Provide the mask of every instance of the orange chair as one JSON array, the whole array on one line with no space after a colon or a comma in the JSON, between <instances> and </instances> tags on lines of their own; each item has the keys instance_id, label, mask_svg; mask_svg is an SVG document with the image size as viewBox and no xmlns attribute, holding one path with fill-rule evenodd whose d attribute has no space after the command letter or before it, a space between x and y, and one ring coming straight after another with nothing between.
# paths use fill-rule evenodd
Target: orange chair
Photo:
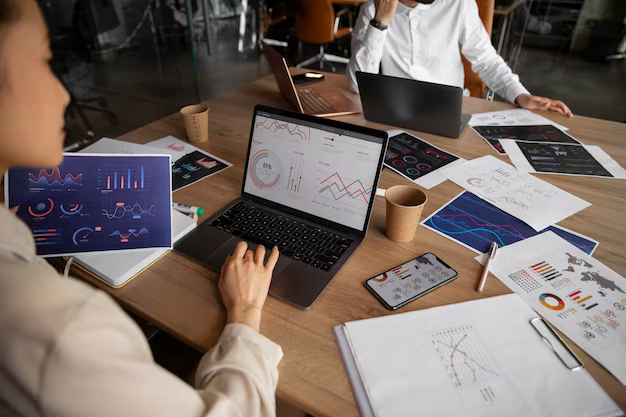
<instances>
[{"instance_id":1,"label":"orange chair","mask_svg":"<svg viewBox=\"0 0 626 417\"><path fill-rule=\"evenodd\" d=\"M352 16L349 9L345 8L335 14L331 0L298 0L295 16L295 35L300 41L319 45L320 50L319 54L304 61L297 65L297 67L304 67L319 62L323 68L324 63L331 63L333 62L345 64L349 62L348 58L333 55L325 53L325 46L344 36L351 34L352 30ZM345 27L340 27L341 18L345 16L349 19L349 25Z\"/></svg>"},{"instance_id":2,"label":"orange chair","mask_svg":"<svg viewBox=\"0 0 626 417\"><path fill-rule=\"evenodd\" d=\"M472 71L470 64L465 57L462 57L465 75L465 88L469 89L471 97L476 97L483 98L486 90L486 85L477 74ZM478 7L480 17L490 38L491 37L495 4L495 0L476 0Z\"/></svg>"}]
</instances>

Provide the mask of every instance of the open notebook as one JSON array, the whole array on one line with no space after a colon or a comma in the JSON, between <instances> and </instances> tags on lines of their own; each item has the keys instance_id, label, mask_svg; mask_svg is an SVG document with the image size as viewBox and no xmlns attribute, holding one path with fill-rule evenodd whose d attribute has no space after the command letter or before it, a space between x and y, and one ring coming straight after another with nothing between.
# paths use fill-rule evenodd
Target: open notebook
<instances>
[{"instance_id":1,"label":"open notebook","mask_svg":"<svg viewBox=\"0 0 626 417\"><path fill-rule=\"evenodd\" d=\"M102 254L94 253L75 256L74 262L104 282L116 288L121 287L168 252L166 249L146 249ZM184 236L196 227L196 223L194 219L173 209L172 211L172 223L173 243Z\"/></svg>"},{"instance_id":2,"label":"open notebook","mask_svg":"<svg viewBox=\"0 0 626 417\"><path fill-rule=\"evenodd\" d=\"M349 377L354 395L362 416L392 417L413 416L551 416L594 416L619 416L623 413L589 374L578 360L558 337L517 294L511 294L474 301L347 323L333 327L337 343Z\"/></svg>"}]
</instances>

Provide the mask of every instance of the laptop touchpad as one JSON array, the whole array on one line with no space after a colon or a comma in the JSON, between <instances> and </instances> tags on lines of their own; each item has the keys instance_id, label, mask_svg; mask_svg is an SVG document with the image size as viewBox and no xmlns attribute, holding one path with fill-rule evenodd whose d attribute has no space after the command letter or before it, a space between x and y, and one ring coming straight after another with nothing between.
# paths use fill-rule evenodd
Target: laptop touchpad
<instances>
[{"instance_id":1,"label":"laptop touchpad","mask_svg":"<svg viewBox=\"0 0 626 417\"><path fill-rule=\"evenodd\" d=\"M218 249L206 258L205 262L212 268L219 271L221 268L228 255L232 255L237 245L241 240L240 238L232 237ZM275 276L284 269L290 263L286 261L290 258L285 256L281 256L278 263L275 268L273 274ZM257 245L248 241L249 249L254 251ZM269 249L265 256L264 262L266 262L269 255Z\"/></svg>"}]
</instances>

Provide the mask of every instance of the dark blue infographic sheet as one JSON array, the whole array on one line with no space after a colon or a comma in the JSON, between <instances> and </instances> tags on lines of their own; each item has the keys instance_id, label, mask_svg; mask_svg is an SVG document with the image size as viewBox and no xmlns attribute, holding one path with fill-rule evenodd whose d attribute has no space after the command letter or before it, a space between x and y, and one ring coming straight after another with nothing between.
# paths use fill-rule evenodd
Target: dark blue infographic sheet
<instances>
[{"instance_id":1,"label":"dark blue infographic sheet","mask_svg":"<svg viewBox=\"0 0 626 417\"><path fill-rule=\"evenodd\" d=\"M470 192L465 191L444 206L424 221L422 225L459 243L479 253L487 253L491 244L494 240L500 248L550 230L586 253L591 255L598 243L580 234L574 233L557 226L550 226L538 233L525 223L494 206Z\"/></svg>"},{"instance_id":2,"label":"dark blue infographic sheet","mask_svg":"<svg viewBox=\"0 0 626 417\"><path fill-rule=\"evenodd\" d=\"M60 166L50 169L15 168L8 171L8 207L19 206L17 214L30 228L33 234L38 255L53 256L88 252L151 248L171 248L172 242L171 219L171 168L169 156L109 155L90 155L66 154Z\"/></svg>"}]
</instances>

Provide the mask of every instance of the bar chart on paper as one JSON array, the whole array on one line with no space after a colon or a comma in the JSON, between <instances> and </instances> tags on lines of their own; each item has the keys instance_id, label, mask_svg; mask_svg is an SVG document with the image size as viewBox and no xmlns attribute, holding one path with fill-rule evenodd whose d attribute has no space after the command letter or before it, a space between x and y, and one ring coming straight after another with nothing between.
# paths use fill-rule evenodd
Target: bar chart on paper
<instances>
[{"instance_id":1,"label":"bar chart on paper","mask_svg":"<svg viewBox=\"0 0 626 417\"><path fill-rule=\"evenodd\" d=\"M104 191L120 190L125 189L143 189L147 187L146 182L146 174L144 166L139 166L126 169L110 169L104 168L98 170L99 182L99 188Z\"/></svg>"}]
</instances>

